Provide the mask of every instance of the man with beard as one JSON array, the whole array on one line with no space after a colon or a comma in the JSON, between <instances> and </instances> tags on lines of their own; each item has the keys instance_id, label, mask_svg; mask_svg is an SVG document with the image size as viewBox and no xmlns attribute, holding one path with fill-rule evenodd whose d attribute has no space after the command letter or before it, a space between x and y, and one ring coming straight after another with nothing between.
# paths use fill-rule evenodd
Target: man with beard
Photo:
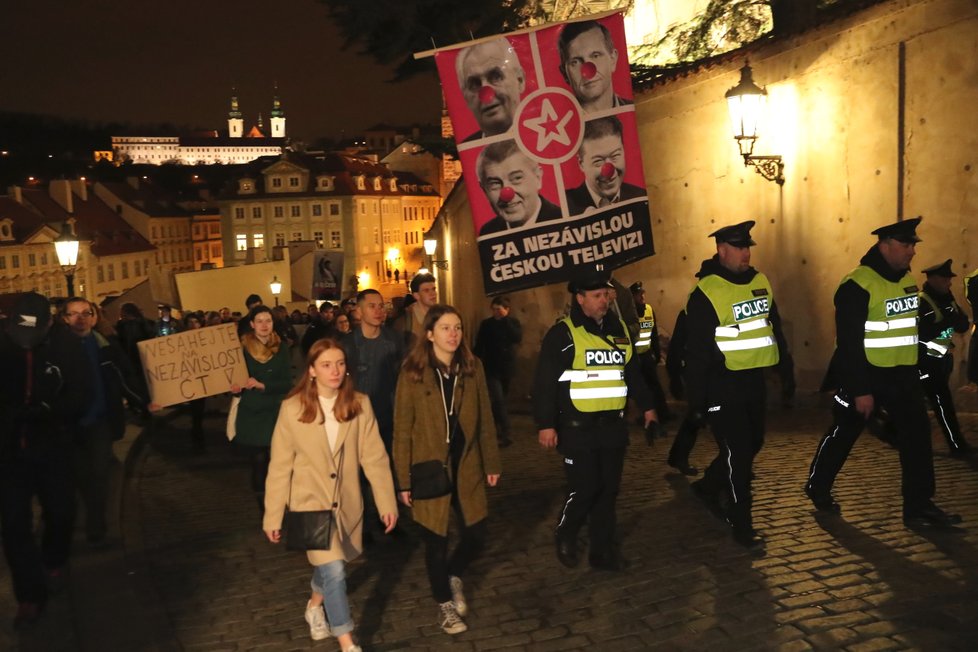
<instances>
[{"instance_id":1,"label":"man with beard","mask_svg":"<svg viewBox=\"0 0 978 652\"><path fill-rule=\"evenodd\" d=\"M511 127L521 96L525 89L525 75L514 49L506 38L476 44L462 50L455 61L459 85L466 103L481 129L466 137L462 142L468 142L507 132Z\"/></svg>"},{"instance_id":2,"label":"man with beard","mask_svg":"<svg viewBox=\"0 0 978 652\"><path fill-rule=\"evenodd\" d=\"M646 189L623 182L626 166L622 124L618 118L610 116L589 121L585 125L582 143L578 153L578 161L585 178L584 183L566 192L569 214L574 215L591 212L597 208L602 208L625 200L647 196Z\"/></svg>"},{"instance_id":3,"label":"man with beard","mask_svg":"<svg viewBox=\"0 0 978 652\"><path fill-rule=\"evenodd\" d=\"M477 163L477 172L481 186L496 215L480 229L480 236L501 232L515 228L561 218L560 208L539 194L542 184L542 168L519 148L515 140L507 140L489 145L480 153Z\"/></svg>"},{"instance_id":4,"label":"man with beard","mask_svg":"<svg viewBox=\"0 0 978 652\"><path fill-rule=\"evenodd\" d=\"M962 522L960 516L944 512L932 502L935 485L929 422L918 372L918 289L909 269L917 241L916 228L921 221L920 217L880 227L872 232L879 240L861 259L860 265L844 277L835 294L836 347L830 367L835 375L832 386L838 387L833 404L833 423L820 442L812 461L805 491L818 511L840 514L841 508L831 495L833 484L857 438L876 410L885 410L895 431L900 460L904 523L911 527L923 526L946 527Z\"/></svg>"},{"instance_id":5,"label":"man with beard","mask_svg":"<svg viewBox=\"0 0 978 652\"><path fill-rule=\"evenodd\" d=\"M703 479L692 484L693 489L714 513L721 514L731 524L734 542L753 550L764 543L752 525L752 463L764 443L766 396L764 369L778 365L786 351L780 320L770 281L750 265L753 220L722 228L709 235L716 240L717 255L705 262L697 275L699 279L686 304L687 342L684 350L686 391L692 421L709 423L719 448L719 453L706 470Z\"/></svg>"},{"instance_id":6,"label":"man with beard","mask_svg":"<svg viewBox=\"0 0 978 652\"><path fill-rule=\"evenodd\" d=\"M618 54L609 31L604 25L595 21L582 21L568 24L563 29L558 40L558 48L560 56L560 71L586 114L632 104L632 101L615 94L612 85L613 77L618 61Z\"/></svg>"}]
</instances>

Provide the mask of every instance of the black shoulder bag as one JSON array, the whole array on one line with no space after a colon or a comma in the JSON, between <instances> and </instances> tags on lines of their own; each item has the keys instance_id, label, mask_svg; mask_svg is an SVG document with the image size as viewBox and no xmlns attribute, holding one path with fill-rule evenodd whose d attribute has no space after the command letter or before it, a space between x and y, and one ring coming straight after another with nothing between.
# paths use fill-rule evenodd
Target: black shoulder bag
<instances>
[{"instance_id":1,"label":"black shoulder bag","mask_svg":"<svg viewBox=\"0 0 978 652\"><path fill-rule=\"evenodd\" d=\"M331 542L334 514L332 509L308 511L293 511L289 509L285 514L284 520L285 540L286 548L290 550L330 550ZM340 471L338 467L334 487L334 499L338 488ZM341 454L339 467L342 467L343 453ZM290 503L291 501L291 486L290 488Z\"/></svg>"},{"instance_id":2,"label":"black shoulder bag","mask_svg":"<svg viewBox=\"0 0 978 652\"><path fill-rule=\"evenodd\" d=\"M437 498L450 494L453 488L449 473L448 465L451 454L451 440L459 421L455 418L449 433L446 458L442 460L434 459L412 464L410 468L411 484L411 500L419 499L423 500ZM446 404L446 419L451 421L450 413ZM454 407L455 397L455 392L453 391L452 403ZM444 389L442 395L444 404ZM437 382L441 383L440 377ZM436 374L441 373L436 370Z\"/></svg>"}]
</instances>

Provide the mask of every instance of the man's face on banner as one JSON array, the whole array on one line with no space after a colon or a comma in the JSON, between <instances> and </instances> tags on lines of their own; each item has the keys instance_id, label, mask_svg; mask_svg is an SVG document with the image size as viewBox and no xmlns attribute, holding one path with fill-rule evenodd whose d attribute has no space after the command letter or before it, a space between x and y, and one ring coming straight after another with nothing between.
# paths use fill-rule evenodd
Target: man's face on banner
<instances>
[{"instance_id":1,"label":"man's face on banner","mask_svg":"<svg viewBox=\"0 0 978 652\"><path fill-rule=\"evenodd\" d=\"M525 77L515 52L504 38L494 41L469 47L459 55L461 62L458 68L460 85L465 101L483 132L489 135L504 133L511 127L518 103L525 88Z\"/></svg>"},{"instance_id":2,"label":"man's face on banner","mask_svg":"<svg viewBox=\"0 0 978 652\"><path fill-rule=\"evenodd\" d=\"M579 161L588 186L592 191L602 197L612 200L617 196L623 182L623 176L625 172L625 156L622 139L613 133L592 139L585 139L582 144L579 156Z\"/></svg>"},{"instance_id":3,"label":"man's face on banner","mask_svg":"<svg viewBox=\"0 0 978 652\"><path fill-rule=\"evenodd\" d=\"M521 153L515 152L500 162L487 162L484 167L482 186L492 207L506 222L514 226L520 226L537 213L540 206L539 194L542 183L542 172L540 166Z\"/></svg>"},{"instance_id":4,"label":"man's face on banner","mask_svg":"<svg viewBox=\"0 0 978 652\"><path fill-rule=\"evenodd\" d=\"M568 81L574 94L582 105L594 103L607 96L609 108L611 105L613 73L616 67L618 55L615 49L609 49L601 30L596 27L579 35L569 43L567 53L566 73Z\"/></svg>"}]
</instances>

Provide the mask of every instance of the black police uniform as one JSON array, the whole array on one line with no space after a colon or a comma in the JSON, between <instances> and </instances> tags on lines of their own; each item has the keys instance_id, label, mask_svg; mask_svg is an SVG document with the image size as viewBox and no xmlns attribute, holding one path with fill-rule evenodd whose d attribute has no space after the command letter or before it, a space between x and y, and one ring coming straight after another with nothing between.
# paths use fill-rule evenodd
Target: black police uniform
<instances>
[{"instance_id":1,"label":"black police uniform","mask_svg":"<svg viewBox=\"0 0 978 652\"><path fill-rule=\"evenodd\" d=\"M719 448L719 453L706 470L702 479L692 484L695 492L717 513L721 510L733 528L733 534L736 542L749 547L762 543L753 528L751 513L752 498L751 487L752 464L764 441L766 392L764 367L736 370L727 369L726 358L716 342L716 329L721 324L717 311L701 287L697 286L688 299L686 308L688 337L685 349L685 376L687 396L693 419L698 421L705 414ZM702 280L714 274L734 285L745 285L753 282L758 273L752 266L743 272L733 272L721 265L717 256L705 261L697 276ZM749 231L755 222L750 221L718 230L711 235L720 243L724 242L739 247L753 246ZM769 304L768 319L780 356L786 351L778 309L772 298Z\"/></svg>"},{"instance_id":2,"label":"black police uniform","mask_svg":"<svg viewBox=\"0 0 978 652\"><path fill-rule=\"evenodd\" d=\"M978 383L978 334L978 329L972 332L969 348L967 368L967 381L973 383ZM970 304L972 313L972 320L978 323L978 268L967 279L965 287L966 298Z\"/></svg>"},{"instance_id":3,"label":"black police uniform","mask_svg":"<svg viewBox=\"0 0 978 652\"><path fill-rule=\"evenodd\" d=\"M877 409L885 410L896 433L900 459L904 518L908 524L945 525L960 521L960 517L944 513L932 503L935 485L929 423L916 364L887 367L877 366L869 362L864 343L869 312L870 294L851 278L839 286L834 297L836 317L836 347L830 367L835 377L832 384L838 388L833 405L834 422L818 444L805 490L817 510L835 513L842 511L831 495L832 486L854 443L866 425L866 420L855 408L855 397L871 395ZM906 275L907 270L894 270L885 260L877 245L873 245L859 262L887 281L897 283ZM882 241L888 238L911 243L919 241L914 231L921 218L915 218L882 227L872 232ZM908 293L917 288L909 287Z\"/></svg>"},{"instance_id":4,"label":"black police uniform","mask_svg":"<svg viewBox=\"0 0 978 652\"><path fill-rule=\"evenodd\" d=\"M642 372L647 384L652 392L655 407L659 420L664 423L674 418L667 403L665 394L658 376L657 368L661 357L661 346L658 329L658 322L653 318L653 324L651 329L650 348L644 352L636 353L639 359ZM635 295L644 289L641 280L629 286L629 290L634 301L636 317L638 321L642 321L646 305L635 300ZM637 337L634 331L632 334L633 340Z\"/></svg>"},{"instance_id":5,"label":"black police uniform","mask_svg":"<svg viewBox=\"0 0 978 652\"><path fill-rule=\"evenodd\" d=\"M699 469L689 464L689 457L695 445L699 431L705 424L702 414L692 409L688 409L678 429L667 458L667 464L687 475L693 476L698 475ZM670 380L670 390L676 400L683 400L685 396L683 380L685 347L687 338L686 315L684 307L677 316L666 358L666 367Z\"/></svg>"},{"instance_id":6,"label":"black police uniform","mask_svg":"<svg viewBox=\"0 0 978 652\"><path fill-rule=\"evenodd\" d=\"M570 400L569 383L558 380L565 370L571 369L575 354L574 340L566 323L562 321L551 327L542 341L534 383L534 417L539 430L555 428L558 434L557 450L563 456L568 492L555 529L559 558L564 565L573 566L577 560L576 543L579 529L587 522L590 542L589 558L591 565L597 568L618 569L620 561L615 550L616 504L628 438L628 432L623 410L596 412L580 412ZM572 297L570 319L574 326L609 340L628 337L624 323L610 310L600 324L586 315ZM636 401L643 411L653 409L653 398L642 377L637 358L633 355L625 366L624 375L628 396ZM568 286L573 292L607 286L608 276L600 272L580 277Z\"/></svg>"},{"instance_id":7,"label":"black police uniform","mask_svg":"<svg viewBox=\"0 0 978 652\"><path fill-rule=\"evenodd\" d=\"M969 453L970 446L963 436L948 383L954 366L953 343L948 342L945 346L935 343L935 339L947 340L952 333L962 333L968 330L969 320L955 300L952 292L940 292L930 284L929 280L933 275L951 279L956 276L951 269L953 260L949 259L924 271L928 279L923 285L918 315L919 344L918 349L918 367L924 390L952 456L963 457Z\"/></svg>"}]
</instances>

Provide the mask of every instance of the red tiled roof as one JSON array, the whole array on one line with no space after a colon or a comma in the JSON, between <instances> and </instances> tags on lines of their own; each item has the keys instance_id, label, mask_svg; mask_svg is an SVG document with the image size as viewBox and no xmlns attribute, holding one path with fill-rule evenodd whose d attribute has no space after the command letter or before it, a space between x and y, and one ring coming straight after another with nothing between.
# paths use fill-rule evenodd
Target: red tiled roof
<instances>
[{"instance_id":1,"label":"red tiled roof","mask_svg":"<svg viewBox=\"0 0 978 652\"><path fill-rule=\"evenodd\" d=\"M83 201L77 194L73 194L73 212L69 214L55 201L50 197L47 189L31 189L23 188L23 200L43 215L43 222L60 224L71 217L75 217L75 232L80 239L91 242L91 252L98 257L145 251L151 251L156 248L139 234L114 211L90 191L87 201Z\"/></svg>"},{"instance_id":2,"label":"red tiled roof","mask_svg":"<svg viewBox=\"0 0 978 652\"><path fill-rule=\"evenodd\" d=\"M102 184L118 198L150 216L157 217L180 217L185 218L193 214L178 205L176 199L148 180L140 180L138 189L126 182L102 182Z\"/></svg>"},{"instance_id":3,"label":"red tiled roof","mask_svg":"<svg viewBox=\"0 0 978 652\"><path fill-rule=\"evenodd\" d=\"M0 196L0 220L7 218L12 219L12 232L13 240L7 241L0 241L0 246L22 244L38 230L44 226L45 222L42 216L29 208L18 203L11 196Z\"/></svg>"}]
</instances>

